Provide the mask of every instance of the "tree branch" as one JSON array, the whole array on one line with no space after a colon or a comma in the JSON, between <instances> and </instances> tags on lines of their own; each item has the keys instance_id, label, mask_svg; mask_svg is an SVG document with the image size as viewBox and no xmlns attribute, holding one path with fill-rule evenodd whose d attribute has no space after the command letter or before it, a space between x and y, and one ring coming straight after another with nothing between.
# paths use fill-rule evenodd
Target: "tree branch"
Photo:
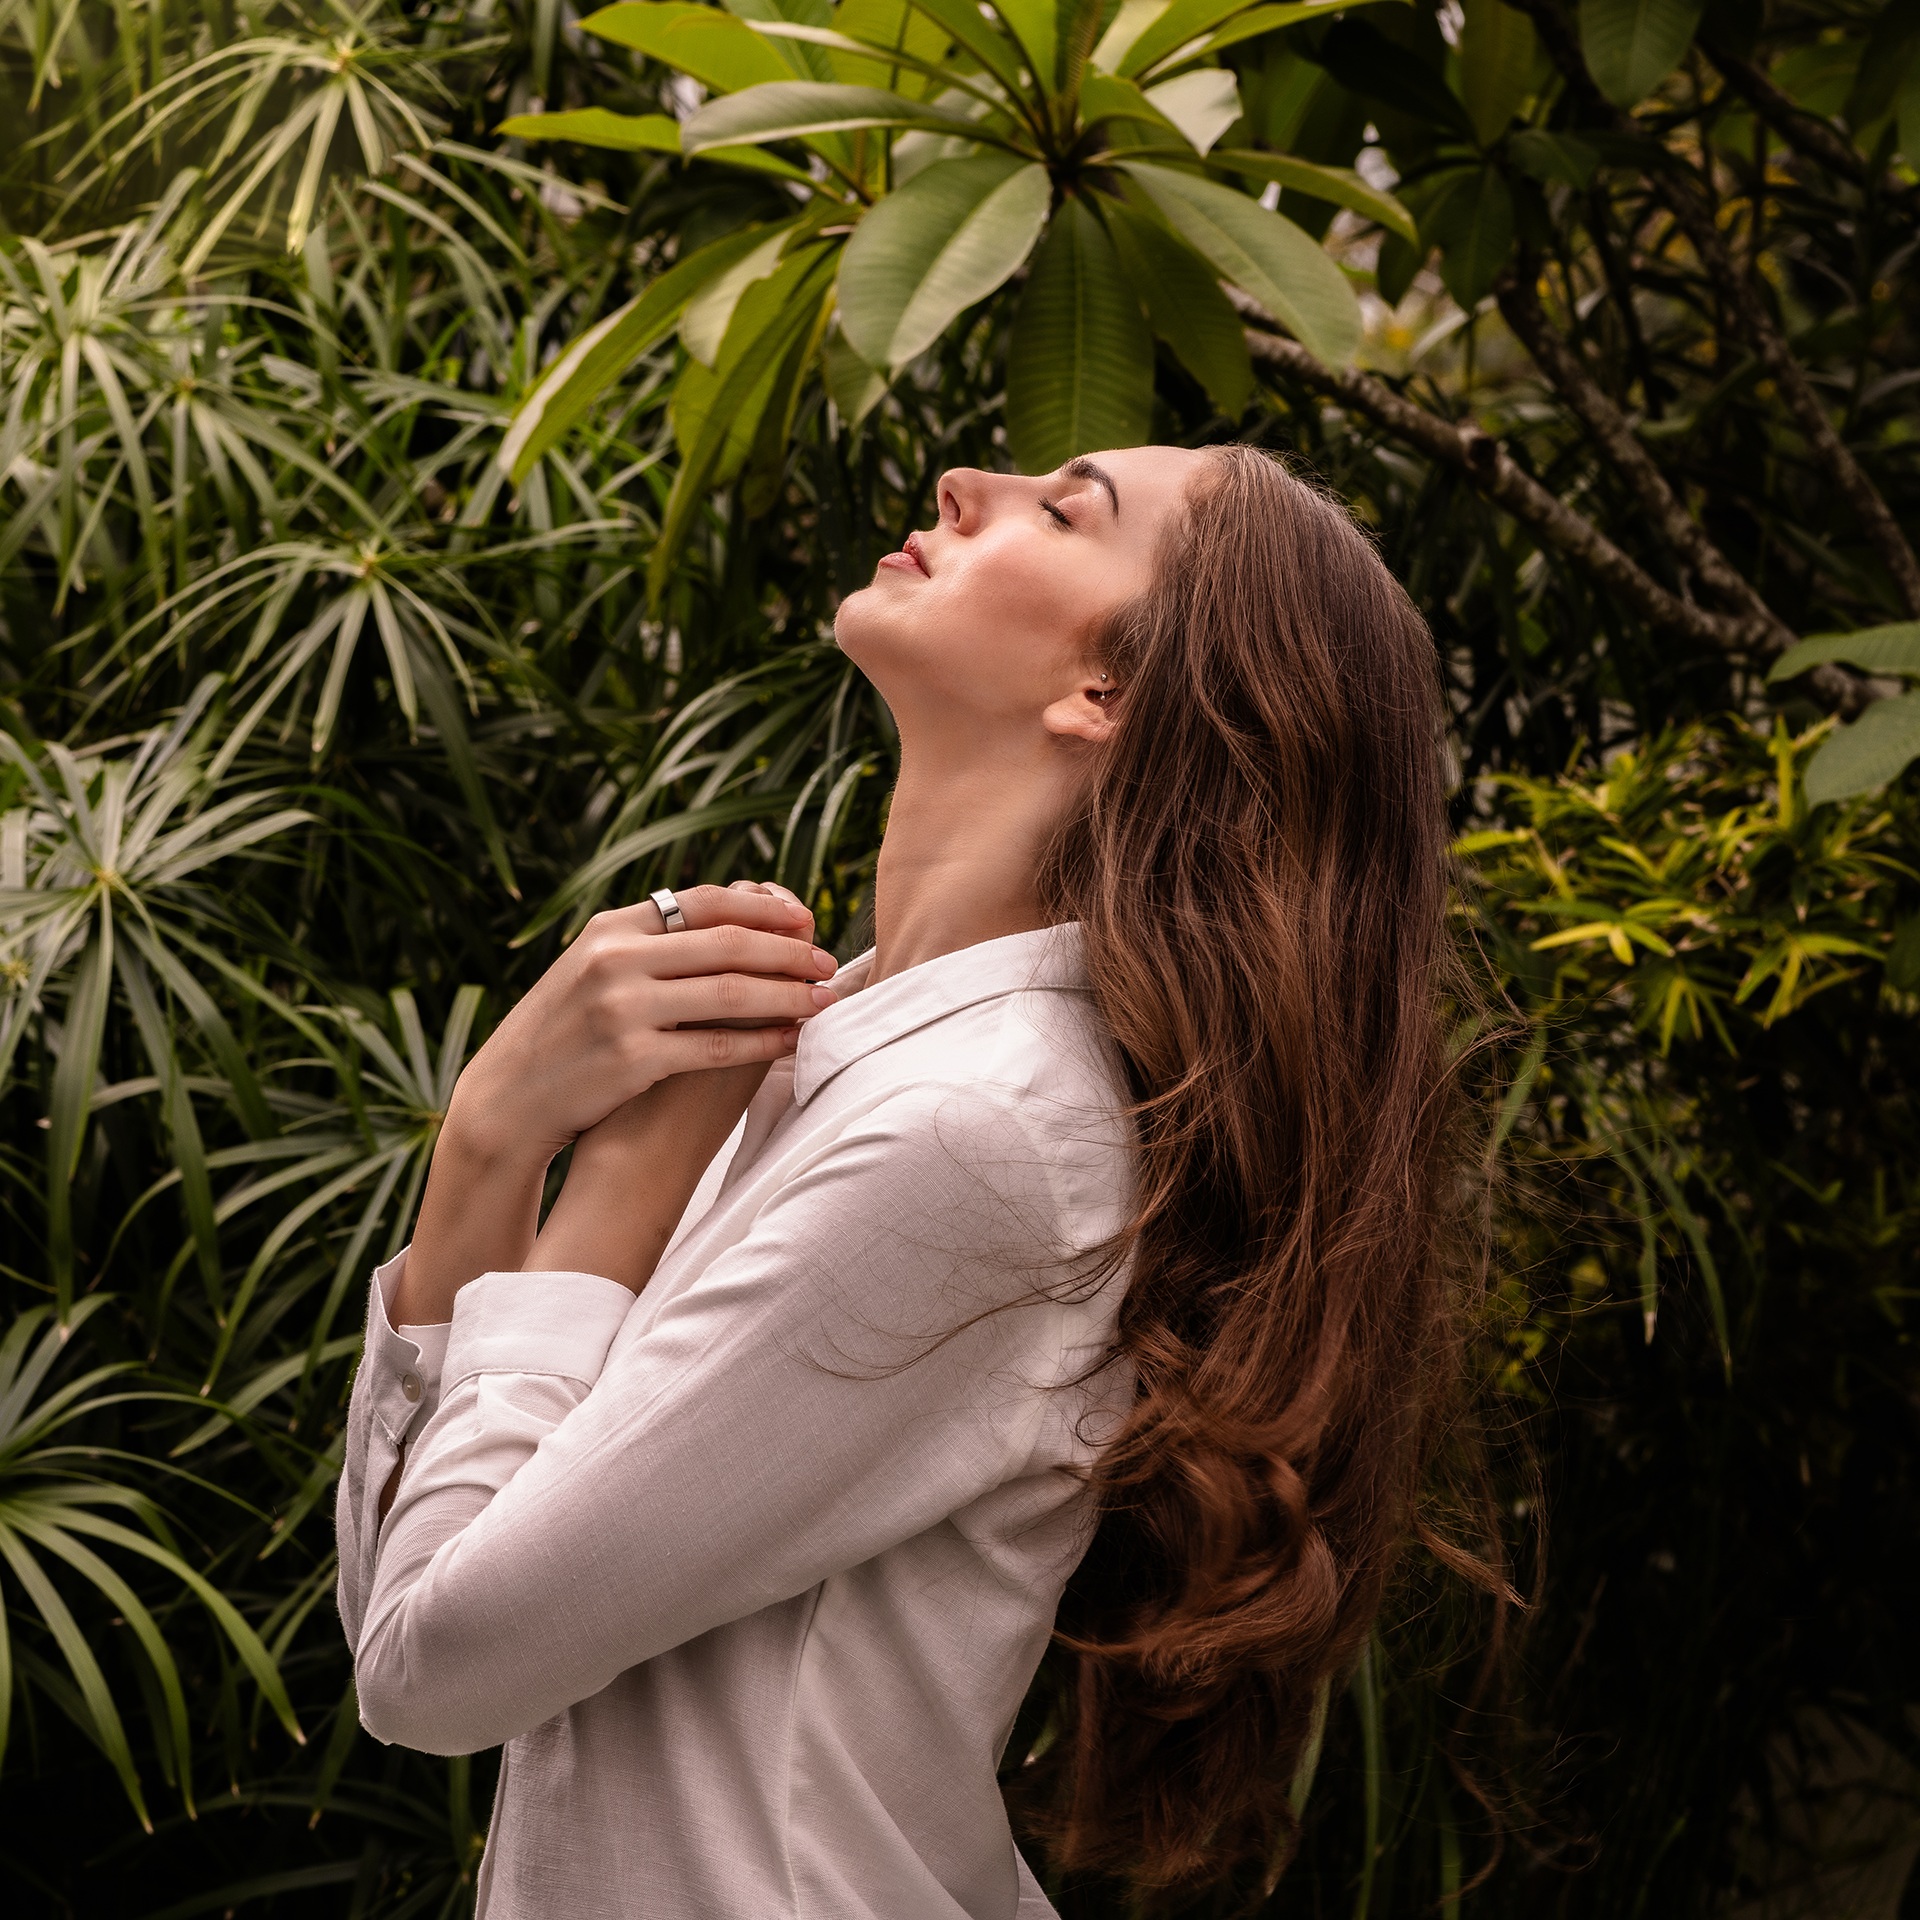
<instances>
[{"instance_id":1,"label":"tree branch","mask_svg":"<svg viewBox=\"0 0 1920 1920\"><path fill-rule=\"evenodd\" d=\"M1566 403L1583 422L1606 457L1639 496L1654 524L1708 592L1730 611L1767 630L1769 645L1785 648L1795 637L1726 559L1682 503L1619 410L1598 385L1566 340L1550 326L1541 308L1530 262L1525 257L1500 280L1495 290L1503 317Z\"/></svg>"},{"instance_id":2,"label":"tree branch","mask_svg":"<svg viewBox=\"0 0 1920 1920\"><path fill-rule=\"evenodd\" d=\"M1741 96L1787 145L1804 157L1864 188L1869 183L1869 167L1859 154L1822 119L1800 107L1751 62L1701 40L1701 48L1734 92Z\"/></svg>"},{"instance_id":3,"label":"tree branch","mask_svg":"<svg viewBox=\"0 0 1920 1920\"><path fill-rule=\"evenodd\" d=\"M1765 609L1739 617L1717 614L1670 593L1588 521L1517 466L1498 441L1473 424L1458 425L1403 398L1377 379L1356 370L1329 368L1296 342L1250 327L1245 335L1250 354L1307 387L1354 410L1443 465L1465 475L1487 497L1533 531L1543 544L1561 553L1651 625L1725 653L1771 652L1792 638ZM1248 317L1267 320L1256 304L1239 295L1234 301Z\"/></svg>"},{"instance_id":4,"label":"tree branch","mask_svg":"<svg viewBox=\"0 0 1920 1920\"><path fill-rule=\"evenodd\" d=\"M1668 208L1687 235L1702 269L1716 284L1819 463L1882 558L1908 611L1920 617L1920 566L1889 508L1833 427L1819 399L1750 279L1738 266L1715 223L1715 214L1690 178L1683 185L1665 173L1648 177L1649 190ZM1575 38L1555 0L1521 0L1544 44L1577 98L1611 131L1635 135L1642 131L1631 116L1614 107L1594 86Z\"/></svg>"},{"instance_id":5,"label":"tree branch","mask_svg":"<svg viewBox=\"0 0 1920 1920\"><path fill-rule=\"evenodd\" d=\"M1667 194L1658 180L1652 184L1680 222L1709 276L1718 282L1752 348L1769 374L1815 457L1860 522L1861 527L1887 567L1907 611L1920 617L1920 564L1889 508L1834 428L1817 394L1747 275L1738 268L1710 212L1690 190Z\"/></svg>"}]
</instances>

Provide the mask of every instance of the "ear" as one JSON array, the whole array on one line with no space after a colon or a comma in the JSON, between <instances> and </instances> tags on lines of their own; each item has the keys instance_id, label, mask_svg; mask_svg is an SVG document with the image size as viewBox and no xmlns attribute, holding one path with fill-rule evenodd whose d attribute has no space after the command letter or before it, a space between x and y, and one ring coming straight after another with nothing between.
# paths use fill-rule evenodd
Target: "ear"
<instances>
[{"instance_id":1,"label":"ear","mask_svg":"<svg viewBox=\"0 0 1920 1920\"><path fill-rule=\"evenodd\" d=\"M1107 709L1117 692L1089 682L1045 708L1042 715L1042 725L1053 736L1102 743L1112 734L1116 723Z\"/></svg>"}]
</instances>

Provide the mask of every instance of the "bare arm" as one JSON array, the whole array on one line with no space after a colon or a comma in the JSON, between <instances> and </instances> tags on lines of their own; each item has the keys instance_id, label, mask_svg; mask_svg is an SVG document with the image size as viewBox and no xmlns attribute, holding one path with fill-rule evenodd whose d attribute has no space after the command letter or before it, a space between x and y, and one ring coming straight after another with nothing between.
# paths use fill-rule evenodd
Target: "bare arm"
<instances>
[{"instance_id":1,"label":"bare arm","mask_svg":"<svg viewBox=\"0 0 1920 1920\"><path fill-rule=\"evenodd\" d=\"M565 1185L523 1264L527 1271L584 1272L611 1279L638 1294L650 1278L702 1176L764 1079L764 1063L673 1076L609 1115L576 1143Z\"/></svg>"},{"instance_id":2,"label":"bare arm","mask_svg":"<svg viewBox=\"0 0 1920 1920\"><path fill-rule=\"evenodd\" d=\"M764 1079L765 1064L673 1075L621 1106L578 1139L563 1191L536 1237L535 1229L544 1166L516 1180L513 1171L460 1166L443 1184L441 1211L431 1222L423 1205L418 1246L431 1230L441 1272L470 1279L491 1271L586 1272L613 1280L638 1294L649 1280L706 1168ZM397 1495L407 1455L404 1444L381 1493L378 1511L384 1521Z\"/></svg>"},{"instance_id":3,"label":"bare arm","mask_svg":"<svg viewBox=\"0 0 1920 1920\"><path fill-rule=\"evenodd\" d=\"M601 914L515 1008L461 1076L437 1144L408 1265L388 1309L394 1324L433 1324L449 1320L458 1288L483 1273L521 1270L533 1249L545 1171L562 1148L679 1074L719 1082L680 1114L691 1140L705 1139L720 1108L737 1094L742 1107L753 1086L730 1070L758 1071L794 1046L798 1025L832 997L808 984L834 972L832 957L810 944L811 915L792 895L753 888L697 888L680 895L690 931L665 934L652 904ZM645 1133L651 1213L672 1208L668 1234L692 1189L671 1198L678 1176L664 1176L695 1150L665 1121ZM638 1145L638 1105L618 1135ZM716 1148L740 1110L736 1105L707 1154ZM605 1143L587 1154L589 1165L601 1165ZM718 1029L719 1020L756 1023ZM663 1156L657 1182L651 1156Z\"/></svg>"}]
</instances>

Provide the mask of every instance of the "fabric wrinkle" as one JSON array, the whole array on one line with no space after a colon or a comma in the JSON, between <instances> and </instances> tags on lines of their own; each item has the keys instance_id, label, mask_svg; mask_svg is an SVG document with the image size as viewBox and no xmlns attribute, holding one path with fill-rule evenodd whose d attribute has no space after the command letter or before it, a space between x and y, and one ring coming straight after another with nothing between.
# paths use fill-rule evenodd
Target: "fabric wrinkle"
<instances>
[{"instance_id":1,"label":"fabric wrinkle","mask_svg":"<svg viewBox=\"0 0 1920 1920\"><path fill-rule=\"evenodd\" d=\"M1074 1286L1071 1268L1123 1225L1131 1182L1124 1082L1086 990L1076 927L984 943L869 986L870 955L840 971L841 998L806 1027L789 1071L772 1071L697 1187L651 1281L639 1296L589 1273L488 1274L461 1289L449 1327L394 1329L386 1315L406 1254L375 1274L339 1492L340 1612L356 1657L363 1722L377 1738L443 1752L507 1747L477 1895L482 1920L712 1916L717 1920L1042 1920L1052 1911L1013 1842L995 1771L1067 1579L1091 1536L1087 1433L1123 1409L1131 1379L1091 1363L1110 1350L1121 1285ZM407 1460L384 1528L376 1504L405 1440Z\"/></svg>"}]
</instances>

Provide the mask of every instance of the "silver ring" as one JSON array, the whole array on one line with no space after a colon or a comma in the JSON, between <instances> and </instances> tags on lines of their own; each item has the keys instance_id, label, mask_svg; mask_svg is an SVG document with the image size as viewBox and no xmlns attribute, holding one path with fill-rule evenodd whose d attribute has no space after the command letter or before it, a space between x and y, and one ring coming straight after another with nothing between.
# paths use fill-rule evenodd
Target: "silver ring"
<instances>
[{"instance_id":1,"label":"silver ring","mask_svg":"<svg viewBox=\"0 0 1920 1920\"><path fill-rule=\"evenodd\" d=\"M688 923L674 893L668 889L662 888L653 892L650 897L660 912L668 933L688 930Z\"/></svg>"}]
</instances>

